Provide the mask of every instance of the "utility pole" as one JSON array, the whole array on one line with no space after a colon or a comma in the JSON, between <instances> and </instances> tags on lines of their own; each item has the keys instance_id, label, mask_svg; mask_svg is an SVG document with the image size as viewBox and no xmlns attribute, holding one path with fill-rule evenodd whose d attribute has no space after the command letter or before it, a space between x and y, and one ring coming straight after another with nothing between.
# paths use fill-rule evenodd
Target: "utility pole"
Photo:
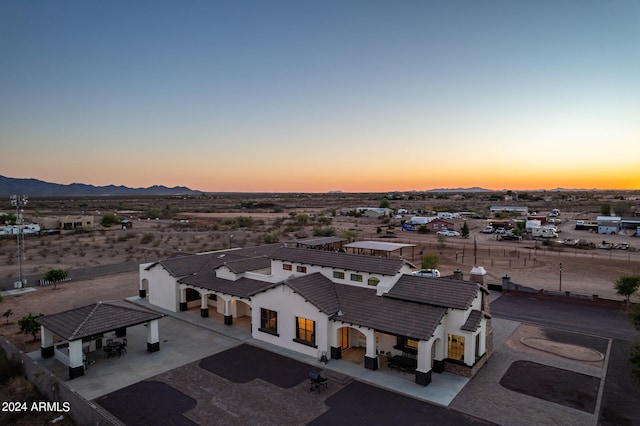
<instances>
[{"instance_id":1,"label":"utility pole","mask_svg":"<svg viewBox=\"0 0 640 426\"><path fill-rule=\"evenodd\" d=\"M24 246L23 219L22 213L24 208L28 202L28 196L24 194L19 195L13 195L10 197L12 206L16 207L16 223L18 227L17 239L18 249L19 275L19 281L14 283L14 288L23 288L26 283L26 279L23 274Z\"/></svg>"},{"instance_id":2,"label":"utility pole","mask_svg":"<svg viewBox=\"0 0 640 426\"><path fill-rule=\"evenodd\" d=\"M563 267L562 262L560 262L559 267L559 292L562 292L562 271Z\"/></svg>"}]
</instances>

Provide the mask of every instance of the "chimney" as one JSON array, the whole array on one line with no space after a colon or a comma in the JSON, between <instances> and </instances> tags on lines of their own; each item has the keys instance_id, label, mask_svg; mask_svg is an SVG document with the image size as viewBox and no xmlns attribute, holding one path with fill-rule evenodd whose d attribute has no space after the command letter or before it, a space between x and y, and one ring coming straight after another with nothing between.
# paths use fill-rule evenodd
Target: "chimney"
<instances>
[{"instance_id":1,"label":"chimney","mask_svg":"<svg viewBox=\"0 0 640 426\"><path fill-rule=\"evenodd\" d=\"M455 269L453 273L453 279L456 280L462 281L463 279L463 272L459 269Z\"/></svg>"}]
</instances>

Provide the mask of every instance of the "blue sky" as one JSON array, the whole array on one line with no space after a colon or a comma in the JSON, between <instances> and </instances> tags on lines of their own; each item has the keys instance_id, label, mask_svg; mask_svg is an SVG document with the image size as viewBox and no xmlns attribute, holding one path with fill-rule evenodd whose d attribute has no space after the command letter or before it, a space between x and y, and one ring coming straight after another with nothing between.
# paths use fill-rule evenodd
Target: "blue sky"
<instances>
[{"instance_id":1,"label":"blue sky","mask_svg":"<svg viewBox=\"0 0 640 426\"><path fill-rule=\"evenodd\" d=\"M8 1L0 2L0 174L12 177L31 177L59 183L120 184L129 186L180 185L207 191L384 191L466 186L520 189L567 187L640 189L640 1L631 1L187 1Z\"/></svg>"}]
</instances>

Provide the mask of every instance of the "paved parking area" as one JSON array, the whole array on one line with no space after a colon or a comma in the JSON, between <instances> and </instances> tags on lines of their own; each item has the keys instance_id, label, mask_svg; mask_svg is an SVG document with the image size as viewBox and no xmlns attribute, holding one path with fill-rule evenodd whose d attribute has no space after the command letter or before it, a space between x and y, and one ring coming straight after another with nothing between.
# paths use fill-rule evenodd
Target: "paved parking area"
<instances>
[{"instance_id":1,"label":"paved parking area","mask_svg":"<svg viewBox=\"0 0 640 426\"><path fill-rule=\"evenodd\" d=\"M89 367L87 375L67 383L86 398L94 400L128 424L285 424L289 425L362 423L371 424L424 424L425 418L430 419L429 424L508 424L531 425L550 424L577 425L602 424L633 424L640 419L638 404L640 392L630 384L624 358L626 342L582 333L493 317L495 351L489 361L471 381L465 380L451 389L451 398L444 407L427 403L425 393L434 389L445 389L446 375L434 375L442 384L419 387L409 379L364 369L361 365L355 364L340 372L337 360L320 367L315 359L301 356L254 342L232 327L211 328L212 321L193 314L194 324L170 317L160 320L161 351L150 355L145 349L146 329L142 326L128 330L129 353L121 359L104 359ZM604 360L588 362L543 351L522 344L521 336L533 336L603 352ZM319 366L330 379L328 390L309 392L308 371ZM589 394L575 405L572 401L585 386L582 379L586 379ZM524 383L530 375L535 375L536 382ZM131 350L137 340L141 343L139 349ZM566 377L560 384L552 382L559 377Z\"/></svg>"},{"instance_id":2,"label":"paved parking area","mask_svg":"<svg viewBox=\"0 0 640 426\"><path fill-rule=\"evenodd\" d=\"M370 385L355 381L331 371L322 371L323 375L330 379L327 390L310 390L307 374L314 367L248 344L243 344L202 360L157 376L150 380L132 385L99 398L95 401L113 414L126 424L164 424L187 425L191 424L242 425L250 424L281 425L391 424L424 425L427 418L430 425L472 424L483 425L490 423L472 416L437 406ZM172 406L176 400L175 409L167 409Z\"/></svg>"}]
</instances>

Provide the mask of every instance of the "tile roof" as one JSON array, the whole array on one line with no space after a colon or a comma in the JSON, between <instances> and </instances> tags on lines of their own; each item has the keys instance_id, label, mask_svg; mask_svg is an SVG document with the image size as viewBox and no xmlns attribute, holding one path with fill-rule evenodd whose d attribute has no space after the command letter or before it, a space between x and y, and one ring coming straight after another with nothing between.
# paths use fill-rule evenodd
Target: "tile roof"
<instances>
[{"instance_id":1,"label":"tile roof","mask_svg":"<svg viewBox=\"0 0 640 426\"><path fill-rule=\"evenodd\" d=\"M109 302L101 302L38 318L36 322L66 340L71 341L107 332L148 322L160 318L164 315L124 301L111 301Z\"/></svg>"},{"instance_id":2,"label":"tile roof","mask_svg":"<svg viewBox=\"0 0 640 426\"><path fill-rule=\"evenodd\" d=\"M461 326L461 330L472 332L475 332L478 328L480 326L483 315L480 310L472 310L470 314L465 323Z\"/></svg>"},{"instance_id":3,"label":"tile roof","mask_svg":"<svg viewBox=\"0 0 640 426\"><path fill-rule=\"evenodd\" d=\"M402 275L390 291L384 294L384 297L399 299L444 307L464 310L468 309L471 305L478 292L479 284L462 281L439 278L422 277L410 275Z\"/></svg>"},{"instance_id":4,"label":"tile roof","mask_svg":"<svg viewBox=\"0 0 640 426\"><path fill-rule=\"evenodd\" d=\"M318 272L288 280L284 282L297 293L326 314L333 320L372 328L386 333L418 339L429 339L445 314L446 308L437 307L377 296L375 288L365 288L342 284L336 284Z\"/></svg>"},{"instance_id":5,"label":"tile roof","mask_svg":"<svg viewBox=\"0 0 640 426\"><path fill-rule=\"evenodd\" d=\"M290 287L297 293L315 306L324 313L328 315L332 315L340 310L340 306L338 300L335 288L335 284L330 280L320 273L314 273L307 275L301 276L287 280L286 283Z\"/></svg>"},{"instance_id":6,"label":"tile roof","mask_svg":"<svg viewBox=\"0 0 640 426\"><path fill-rule=\"evenodd\" d=\"M184 278L178 281L182 283L243 298L249 298L255 294L277 286L279 284L250 279L243 277L235 281L216 277L215 269L207 269L199 273Z\"/></svg>"},{"instance_id":7,"label":"tile roof","mask_svg":"<svg viewBox=\"0 0 640 426\"><path fill-rule=\"evenodd\" d=\"M274 252L270 257L272 259L325 267L362 272L374 273L384 275L395 275L400 271L405 262L401 259L379 257L351 254L301 248L296 248L284 247Z\"/></svg>"},{"instance_id":8,"label":"tile roof","mask_svg":"<svg viewBox=\"0 0 640 426\"><path fill-rule=\"evenodd\" d=\"M428 340L433 334L446 312L445 308L410 302L378 296L375 289L370 289L346 285L336 284L335 286L341 309L341 315L335 314L330 319L372 328L385 333L423 340Z\"/></svg>"},{"instance_id":9,"label":"tile roof","mask_svg":"<svg viewBox=\"0 0 640 426\"><path fill-rule=\"evenodd\" d=\"M284 243L273 244L239 249L235 249L189 255L183 255L162 260L153 264L146 269L148 269L160 263L173 277L180 277L193 274L199 271L204 267L215 268L229 261L267 256L284 246Z\"/></svg>"},{"instance_id":10,"label":"tile roof","mask_svg":"<svg viewBox=\"0 0 640 426\"><path fill-rule=\"evenodd\" d=\"M233 272L237 274L249 271L254 271L263 269L270 268L271 264L271 260L266 257L262 256L260 257L256 257L234 260L223 263Z\"/></svg>"}]
</instances>

